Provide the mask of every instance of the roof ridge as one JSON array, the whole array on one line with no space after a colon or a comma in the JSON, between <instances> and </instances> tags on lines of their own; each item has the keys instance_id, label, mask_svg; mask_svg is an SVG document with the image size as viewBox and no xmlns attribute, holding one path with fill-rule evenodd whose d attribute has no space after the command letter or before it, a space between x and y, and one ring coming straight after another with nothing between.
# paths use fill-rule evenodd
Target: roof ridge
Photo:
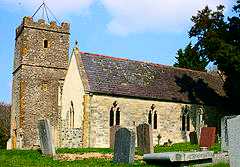
<instances>
[{"instance_id":1,"label":"roof ridge","mask_svg":"<svg viewBox=\"0 0 240 167\"><path fill-rule=\"evenodd\" d=\"M113 59L114 60L127 61L125 60L130 61L142 63L149 64L156 66L161 66L167 68L175 69L183 71L188 71L192 72L201 73L207 74L212 76L216 76L213 74L209 73L205 71L192 70L192 69L185 68L179 67L175 67L171 65L160 64L158 63L150 62L146 62L142 60L135 60L126 58L122 58L110 56L101 54L86 52L80 51L81 54L87 54L93 56Z\"/></svg>"},{"instance_id":2,"label":"roof ridge","mask_svg":"<svg viewBox=\"0 0 240 167\"><path fill-rule=\"evenodd\" d=\"M81 54L88 54L89 55L102 57L106 58L110 58L116 60L130 60L127 58L121 58L110 56L105 55L101 54L92 53L80 51Z\"/></svg>"}]
</instances>

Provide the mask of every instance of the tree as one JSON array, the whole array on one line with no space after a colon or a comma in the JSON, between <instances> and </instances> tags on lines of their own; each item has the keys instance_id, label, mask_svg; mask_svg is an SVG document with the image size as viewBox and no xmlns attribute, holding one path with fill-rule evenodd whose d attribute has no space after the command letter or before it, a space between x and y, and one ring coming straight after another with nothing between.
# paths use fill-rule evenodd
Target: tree
<instances>
[{"instance_id":1,"label":"tree","mask_svg":"<svg viewBox=\"0 0 240 167\"><path fill-rule=\"evenodd\" d=\"M207 69L205 69L208 64L208 60L206 58L202 58L196 48L192 47L191 41L186 47L184 50L180 49L177 52L177 57L176 55L177 62L173 65L176 67L188 68L189 69L201 71L205 71Z\"/></svg>"},{"instance_id":2,"label":"tree","mask_svg":"<svg viewBox=\"0 0 240 167\"><path fill-rule=\"evenodd\" d=\"M11 105L1 102L0 103L0 148L6 148L7 140L9 139L10 135L10 125L11 109Z\"/></svg>"},{"instance_id":3,"label":"tree","mask_svg":"<svg viewBox=\"0 0 240 167\"><path fill-rule=\"evenodd\" d=\"M224 85L225 90L229 101L228 105L231 105L233 107L237 105L238 99L240 99L240 0L237 0L236 5L233 6L233 10L236 14L226 19L223 13L224 11L224 6L221 5L217 6L217 10L213 11L207 7L200 11L198 11L197 15L192 17L191 19L194 24L189 33L189 38L195 38L197 41L194 46L199 52L201 57L206 57L210 61L211 61L225 74L226 78Z\"/></svg>"}]
</instances>

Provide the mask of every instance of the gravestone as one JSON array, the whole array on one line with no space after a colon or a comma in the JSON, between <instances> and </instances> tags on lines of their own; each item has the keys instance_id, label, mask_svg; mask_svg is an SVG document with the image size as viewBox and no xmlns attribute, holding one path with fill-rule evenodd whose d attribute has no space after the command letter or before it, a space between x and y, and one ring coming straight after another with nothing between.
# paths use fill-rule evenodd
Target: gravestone
<instances>
[{"instance_id":1,"label":"gravestone","mask_svg":"<svg viewBox=\"0 0 240 167\"><path fill-rule=\"evenodd\" d=\"M52 128L49 121L50 120L44 119L38 121L38 127L40 143L41 150L44 155L53 156L55 155L55 149L53 141L53 137Z\"/></svg>"},{"instance_id":2,"label":"gravestone","mask_svg":"<svg viewBox=\"0 0 240 167\"><path fill-rule=\"evenodd\" d=\"M225 116L222 118L221 119L221 150L224 151L228 151L228 144L229 146L228 141L228 132L227 128L228 130L227 125L228 127L227 123L227 119L228 120L232 118L236 117L236 115L232 116Z\"/></svg>"},{"instance_id":3,"label":"gravestone","mask_svg":"<svg viewBox=\"0 0 240 167\"><path fill-rule=\"evenodd\" d=\"M111 126L110 129L110 148L112 148L113 150L115 141L115 136L116 132L122 127L119 125L113 125L115 126Z\"/></svg>"},{"instance_id":4,"label":"gravestone","mask_svg":"<svg viewBox=\"0 0 240 167\"><path fill-rule=\"evenodd\" d=\"M145 123L143 124L141 124L137 126L137 140L138 146L144 153L144 154L148 153L152 153L154 152L153 149L153 144L152 129L150 125Z\"/></svg>"},{"instance_id":5,"label":"gravestone","mask_svg":"<svg viewBox=\"0 0 240 167\"><path fill-rule=\"evenodd\" d=\"M228 139L229 149L228 154L229 152L230 166L233 167L239 167L240 163L240 127L240 116L237 116L237 117L230 119L227 120Z\"/></svg>"},{"instance_id":6,"label":"gravestone","mask_svg":"<svg viewBox=\"0 0 240 167\"><path fill-rule=\"evenodd\" d=\"M203 127L202 129L201 127L200 142L200 147L208 147L208 148L215 144L216 138L216 127Z\"/></svg>"},{"instance_id":7,"label":"gravestone","mask_svg":"<svg viewBox=\"0 0 240 167\"><path fill-rule=\"evenodd\" d=\"M213 158L213 151L203 151L205 152L199 151L201 152L170 152L160 153L144 154L143 160L151 164L156 164L170 167L178 167L183 166L185 167L194 165L195 166L203 166L212 164Z\"/></svg>"},{"instance_id":8,"label":"gravestone","mask_svg":"<svg viewBox=\"0 0 240 167\"><path fill-rule=\"evenodd\" d=\"M128 128L121 128L116 132L115 137L114 154L113 162L118 163L132 163L134 162L135 148L135 133L131 130L126 129Z\"/></svg>"},{"instance_id":9,"label":"gravestone","mask_svg":"<svg viewBox=\"0 0 240 167\"><path fill-rule=\"evenodd\" d=\"M197 133L194 131L189 133L190 143L193 144L198 144L198 142Z\"/></svg>"}]
</instances>

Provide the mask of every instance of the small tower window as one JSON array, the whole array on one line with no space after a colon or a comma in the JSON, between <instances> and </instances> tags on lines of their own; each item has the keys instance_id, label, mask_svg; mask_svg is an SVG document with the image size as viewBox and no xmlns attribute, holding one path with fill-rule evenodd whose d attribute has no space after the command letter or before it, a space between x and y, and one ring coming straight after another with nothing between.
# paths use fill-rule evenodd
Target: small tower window
<instances>
[{"instance_id":1,"label":"small tower window","mask_svg":"<svg viewBox=\"0 0 240 167\"><path fill-rule=\"evenodd\" d=\"M48 40L44 40L44 48L48 48L49 46Z\"/></svg>"}]
</instances>

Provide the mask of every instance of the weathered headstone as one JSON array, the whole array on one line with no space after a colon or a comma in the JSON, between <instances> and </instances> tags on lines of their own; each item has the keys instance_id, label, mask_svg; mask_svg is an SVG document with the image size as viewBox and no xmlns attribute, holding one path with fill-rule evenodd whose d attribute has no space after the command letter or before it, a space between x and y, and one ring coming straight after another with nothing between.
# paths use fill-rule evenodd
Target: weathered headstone
<instances>
[{"instance_id":1,"label":"weathered headstone","mask_svg":"<svg viewBox=\"0 0 240 167\"><path fill-rule=\"evenodd\" d=\"M53 141L53 135L51 126L49 120L45 119L43 119L38 121L38 129L39 133L40 143L41 150L44 155L54 156L55 154L55 149Z\"/></svg>"},{"instance_id":2,"label":"weathered headstone","mask_svg":"<svg viewBox=\"0 0 240 167\"><path fill-rule=\"evenodd\" d=\"M208 147L208 148L215 144L216 138L216 127L203 127L202 129L201 127L200 142L200 147Z\"/></svg>"},{"instance_id":3,"label":"weathered headstone","mask_svg":"<svg viewBox=\"0 0 240 167\"><path fill-rule=\"evenodd\" d=\"M203 152L170 152L160 153L144 154L143 160L147 162L148 163L153 163L165 166L169 166L173 167L178 166L185 166L194 165L198 166L207 165L211 164L213 159L213 151L205 151Z\"/></svg>"},{"instance_id":4,"label":"weathered headstone","mask_svg":"<svg viewBox=\"0 0 240 167\"><path fill-rule=\"evenodd\" d=\"M198 142L197 133L194 131L189 133L190 143L193 144L198 144Z\"/></svg>"},{"instance_id":5,"label":"weathered headstone","mask_svg":"<svg viewBox=\"0 0 240 167\"><path fill-rule=\"evenodd\" d=\"M227 124L227 120L233 118L237 116L235 115L233 116L224 116L221 120L221 147L222 151L228 151L228 144L229 146L228 141L228 135Z\"/></svg>"},{"instance_id":6,"label":"weathered headstone","mask_svg":"<svg viewBox=\"0 0 240 167\"><path fill-rule=\"evenodd\" d=\"M112 148L113 150L115 141L115 136L116 132L122 127L119 125L113 125L115 126L111 126L110 129L110 148Z\"/></svg>"},{"instance_id":7,"label":"weathered headstone","mask_svg":"<svg viewBox=\"0 0 240 167\"><path fill-rule=\"evenodd\" d=\"M240 127L240 116L237 116L237 117L230 119L227 120L227 124L228 136L229 151L230 166L233 167L239 167L240 163Z\"/></svg>"},{"instance_id":8,"label":"weathered headstone","mask_svg":"<svg viewBox=\"0 0 240 167\"><path fill-rule=\"evenodd\" d=\"M115 139L114 152L114 156L113 161L116 163L132 163L134 162L135 148L135 133L131 130L126 129L128 128L121 128L116 132Z\"/></svg>"},{"instance_id":9,"label":"weathered headstone","mask_svg":"<svg viewBox=\"0 0 240 167\"><path fill-rule=\"evenodd\" d=\"M141 125L137 126L137 140L138 146L144 153L144 154L148 153L152 153L154 152L153 149L153 144L152 129L150 125L145 123L143 124L139 124Z\"/></svg>"}]
</instances>

